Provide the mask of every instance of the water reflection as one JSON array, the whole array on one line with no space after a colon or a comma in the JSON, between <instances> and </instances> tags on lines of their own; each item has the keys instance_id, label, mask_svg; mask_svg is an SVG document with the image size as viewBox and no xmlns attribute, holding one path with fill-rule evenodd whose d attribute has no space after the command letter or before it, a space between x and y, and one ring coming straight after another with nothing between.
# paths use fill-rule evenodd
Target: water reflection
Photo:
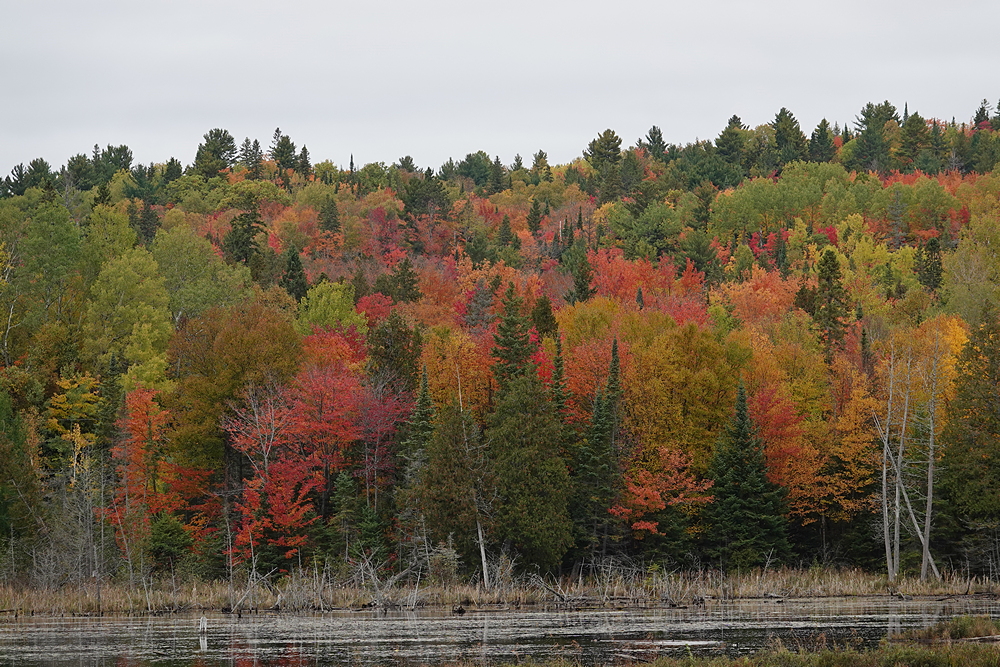
<instances>
[{"instance_id":1,"label":"water reflection","mask_svg":"<svg viewBox=\"0 0 1000 667\"><path fill-rule=\"evenodd\" d=\"M997 601L972 598L904 601L882 598L809 600L804 601L713 601L691 609L482 611L455 616L438 612L343 612L311 616L251 615L238 618L228 615L180 616L146 618L53 619L8 619L0 624L0 665L201 665L320 666L434 663L468 660L494 663L563 657L587 664L650 659L662 654L744 654L780 642L789 647L842 646L871 646L892 630L925 625L959 614L998 614Z\"/></svg>"}]
</instances>

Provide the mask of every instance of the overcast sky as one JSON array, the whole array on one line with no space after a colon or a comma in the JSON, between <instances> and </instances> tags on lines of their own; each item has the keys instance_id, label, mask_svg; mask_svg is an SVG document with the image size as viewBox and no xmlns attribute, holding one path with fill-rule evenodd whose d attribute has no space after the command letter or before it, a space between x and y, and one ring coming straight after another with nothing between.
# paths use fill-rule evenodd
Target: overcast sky
<instances>
[{"instance_id":1,"label":"overcast sky","mask_svg":"<svg viewBox=\"0 0 1000 667\"><path fill-rule=\"evenodd\" d=\"M602 130L612 127L629 146L657 124L669 143L716 137L734 112L751 126L771 121L780 107L790 108L808 134L823 116L834 122L852 121L866 102L887 100L927 116L968 121L984 96L996 105L1000 92L997 2L880 2L604 0L475 2L470 0L290 1L146 0L0 0L0 66L4 73L0 103L0 175L40 155L57 168L75 153L89 153L93 144L128 144L139 163L161 162L173 156L190 165L204 133L218 126L229 130L239 143L247 135L267 146L276 126L310 151L313 161L393 162L407 153L421 166L433 166L481 149L509 164L517 152L526 159L542 148L554 164L570 161Z\"/></svg>"}]
</instances>

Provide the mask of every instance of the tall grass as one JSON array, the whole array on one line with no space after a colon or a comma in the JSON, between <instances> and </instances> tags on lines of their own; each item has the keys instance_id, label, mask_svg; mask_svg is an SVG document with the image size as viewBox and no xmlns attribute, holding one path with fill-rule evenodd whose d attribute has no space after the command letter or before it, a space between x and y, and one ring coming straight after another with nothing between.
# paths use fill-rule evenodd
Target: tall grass
<instances>
[{"instance_id":1,"label":"tall grass","mask_svg":"<svg viewBox=\"0 0 1000 667\"><path fill-rule=\"evenodd\" d=\"M441 584L417 577L409 581L395 581L374 571L364 576L337 576L325 570L298 570L278 578L243 576L230 582L150 581L139 587L116 581L32 588L9 583L0 584L0 614L142 614L208 610L242 612L266 610L298 612L316 612L363 607L396 608L436 607L441 608L513 608L535 605L575 608L598 607L682 606L699 604L709 599L788 598L895 595L904 596L954 595L998 592L997 582L950 575L941 580L904 579L891 587L884 576L853 569L814 568L804 569L768 569L724 574L716 570L667 572L658 568L606 563L587 573L565 578L542 578L537 575L515 576L512 567L493 578L495 584L490 590L475 582Z\"/></svg>"}]
</instances>

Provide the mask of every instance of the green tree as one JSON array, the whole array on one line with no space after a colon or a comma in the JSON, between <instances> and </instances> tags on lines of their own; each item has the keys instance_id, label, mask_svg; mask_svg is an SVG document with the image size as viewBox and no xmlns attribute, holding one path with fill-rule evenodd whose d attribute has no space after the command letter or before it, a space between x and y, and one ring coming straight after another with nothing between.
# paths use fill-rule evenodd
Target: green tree
<instances>
[{"instance_id":1,"label":"green tree","mask_svg":"<svg viewBox=\"0 0 1000 667\"><path fill-rule=\"evenodd\" d=\"M160 229L150 249L163 278L168 297L168 307L176 326L184 318L197 317L212 307L223 307L233 305L248 298L251 281L249 270L241 264L230 266L221 260L210 242L185 225L167 229Z\"/></svg>"},{"instance_id":2,"label":"green tree","mask_svg":"<svg viewBox=\"0 0 1000 667\"><path fill-rule=\"evenodd\" d=\"M264 156L259 141L255 139L252 141L246 137L239 151L239 162L247 171L246 178L253 180L257 180L261 178L263 173L263 160Z\"/></svg>"},{"instance_id":3,"label":"green tree","mask_svg":"<svg viewBox=\"0 0 1000 667\"><path fill-rule=\"evenodd\" d=\"M370 330L367 338L368 350L368 368L370 376L379 378L379 384L385 383L394 386L400 391L412 392L416 388L417 380L417 370L422 348L422 340L419 330L409 326L397 310L393 310L386 319L376 325Z\"/></svg>"},{"instance_id":4,"label":"green tree","mask_svg":"<svg viewBox=\"0 0 1000 667\"><path fill-rule=\"evenodd\" d=\"M836 155L836 147L834 143L834 137L828 122L825 118L820 121L810 138L808 149L808 160L814 162L830 162Z\"/></svg>"},{"instance_id":5,"label":"green tree","mask_svg":"<svg viewBox=\"0 0 1000 667\"><path fill-rule=\"evenodd\" d=\"M393 299L394 303L417 302L422 296L419 287L419 280L410 259L406 257L396 265L391 273L383 274L377 278L373 287L373 292L380 292Z\"/></svg>"},{"instance_id":6,"label":"green tree","mask_svg":"<svg viewBox=\"0 0 1000 667\"><path fill-rule=\"evenodd\" d=\"M888 170L892 165L890 153L890 145L886 138L885 133L886 124L892 121L898 122L896 108L887 101L877 105L869 102L862 110L856 122L858 132L853 155L847 166L858 171L869 171L882 172Z\"/></svg>"},{"instance_id":7,"label":"green tree","mask_svg":"<svg viewBox=\"0 0 1000 667\"><path fill-rule=\"evenodd\" d=\"M531 324L540 336L555 336L558 332L558 325L553 310L551 301L547 295L543 294L536 299L531 312Z\"/></svg>"},{"instance_id":8,"label":"green tree","mask_svg":"<svg viewBox=\"0 0 1000 667\"><path fill-rule=\"evenodd\" d=\"M845 319L848 313L847 295L842 283L842 274L839 261L835 252L829 248L824 251L818 263L818 283L816 291L813 319L821 332L828 360L832 358L833 351L843 339L846 328Z\"/></svg>"},{"instance_id":9,"label":"green tree","mask_svg":"<svg viewBox=\"0 0 1000 667\"><path fill-rule=\"evenodd\" d=\"M85 353L103 368L107 368L113 357L124 360L128 367L125 383L127 389L139 383L151 388L162 387L165 379L167 345L172 331L167 292L157 264L151 253L141 246L130 250L105 264L92 288L83 327Z\"/></svg>"},{"instance_id":10,"label":"green tree","mask_svg":"<svg viewBox=\"0 0 1000 667\"><path fill-rule=\"evenodd\" d=\"M572 270L573 278L573 289L568 292L564 297L567 302L571 304L586 301L593 297L597 292L596 288L592 287L593 275L593 271L588 259L584 254L575 262Z\"/></svg>"},{"instance_id":11,"label":"green tree","mask_svg":"<svg viewBox=\"0 0 1000 667\"><path fill-rule=\"evenodd\" d=\"M995 565L995 536L1000 529L1000 496L996 493L1000 485L1000 366L1000 325L995 309L986 308L959 357L956 366L955 396L948 406L948 417L941 439L943 448L941 494L942 508L953 528L963 562L972 563L978 570Z\"/></svg>"},{"instance_id":12,"label":"green tree","mask_svg":"<svg viewBox=\"0 0 1000 667\"><path fill-rule=\"evenodd\" d=\"M749 415L745 390L741 382L738 389L734 415L718 441L709 472L713 482L713 502L705 508L705 518L708 524L705 541L708 555L726 569L748 568L786 560L791 552L788 540L783 489L768 481L763 446Z\"/></svg>"},{"instance_id":13,"label":"green tree","mask_svg":"<svg viewBox=\"0 0 1000 667\"><path fill-rule=\"evenodd\" d=\"M651 158L662 162L666 162L666 155L668 147L663 138L662 132L659 127L654 125L650 129L642 143L642 147L646 150Z\"/></svg>"},{"instance_id":14,"label":"green tree","mask_svg":"<svg viewBox=\"0 0 1000 667\"><path fill-rule=\"evenodd\" d=\"M290 245L284 253L285 269L279 281L279 285L285 289L296 301L300 301L306 294L309 288L299 252L295 247Z\"/></svg>"},{"instance_id":15,"label":"green tree","mask_svg":"<svg viewBox=\"0 0 1000 667\"><path fill-rule=\"evenodd\" d=\"M716 148L719 156L728 163L742 167L745 160L745 156L747 128L743 125L739 116L733 115L729 120L726 127L715 141Z\"/></svg>"},{"instance_id":16,"label":"green tree","mask_svg":"<svg viewBox=\"0 0 1000 667\"><path fill-rule=\"evenodd\" d=\"M355 327L359 333L366 334L368 330L365 318L355 310L353 284L340 282L322 282L310 288L299 303L298 316L294 324L296 331L303 335L311 334L314 327Z\"/></svg>"},{"instance_id":17,"label":"green tree","mask_svg":"<svg viewBox=\"0 0 1000 667\"><path fill-rule=\"evenodd\" d=\"M508 288L501 302L501 313L491 353L495 360L493 372L501 391L505 391L508 384L515 378L527 373L530 366L530 358L536 347L531 343L529 333L530 324L528 318L522 314L523 300L515 294L512 282Z\"/></svg>"},{"instance_id":18,"label":"green tree","mask_svg":"<svg viewBox=\"0 0 1000 667\"><path fill-rule=\"evenodd\" d=\"M198 174L207 179L214 178L222 171L229 168L234 164L237 153L235 141L231 134L225 129L215 128L205 134L203 143L199 144L193 168L194 173Z\"/></svg>"},{"instance_id":19,"label":"green tree","mask_svg":"<svg viewBox=\"0 0 1000 667\"><path fill-rule=\"evenodd\" d=\"M572 523L568 513L569 477L565 462L560 455L563 427L536 373L527 373L512 379L490 419L486 435L489 464L496 495L493 505L494 527L498 541L511 545L520 556L522 568L538 567L544 571L553 570L572 543Z\"/></svg>"},{"instance_id":20,"label":"green tree","mask_svg":"<svg viewBox=\"0 0 1000 667\"><path fill-rule=\"evenodd\" d=\"M338 206L336 201L333 196L328 196L324 201L320 209L318 217L319 219L319 226L322 231L335 232L339 232L341 227L340 223Z\"/></svg>"},{"instance_id":21,"label":"green tree","mask_svg":"<svg viewBox=\"0 0 1000 667\"><path fill-rule=\"evenodd\" d=\"M536 234L539 231L542 218L542 214L539 200L537 197L532 199L531 207L527 215L527 225L529 230L532 234Z\"/></svg>"},{"instance_id":22,"label":"green tree","mask_svg":"<svg viewBox=\"0 0 1000 667\"><path fill-rule=\"evenodd\" d=\"M807 147L806 138L798 122L788 109L783 107L776 115L773 125L775 134L775 144L778 154L778 160L780 167L792 161L802 160L807 157Z\"/></svg>"}]
</instances>

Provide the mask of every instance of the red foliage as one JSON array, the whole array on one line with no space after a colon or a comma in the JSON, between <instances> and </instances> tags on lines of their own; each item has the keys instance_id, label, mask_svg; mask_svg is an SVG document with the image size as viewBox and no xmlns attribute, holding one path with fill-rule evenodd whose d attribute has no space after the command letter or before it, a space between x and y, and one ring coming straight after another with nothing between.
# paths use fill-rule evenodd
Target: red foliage
<instances>
[{"instance_id":1,"label":"red foliage","mask_svg":"<svg viewBox=\"0 0 1000 667\"><path fill-rule=\"evenodd\" d=\"M374 326L389 316L393 303L391 298L379 292L359 298L356 310L365 315L367 324L369 328Z\"/></svg>"}]
</instances>

